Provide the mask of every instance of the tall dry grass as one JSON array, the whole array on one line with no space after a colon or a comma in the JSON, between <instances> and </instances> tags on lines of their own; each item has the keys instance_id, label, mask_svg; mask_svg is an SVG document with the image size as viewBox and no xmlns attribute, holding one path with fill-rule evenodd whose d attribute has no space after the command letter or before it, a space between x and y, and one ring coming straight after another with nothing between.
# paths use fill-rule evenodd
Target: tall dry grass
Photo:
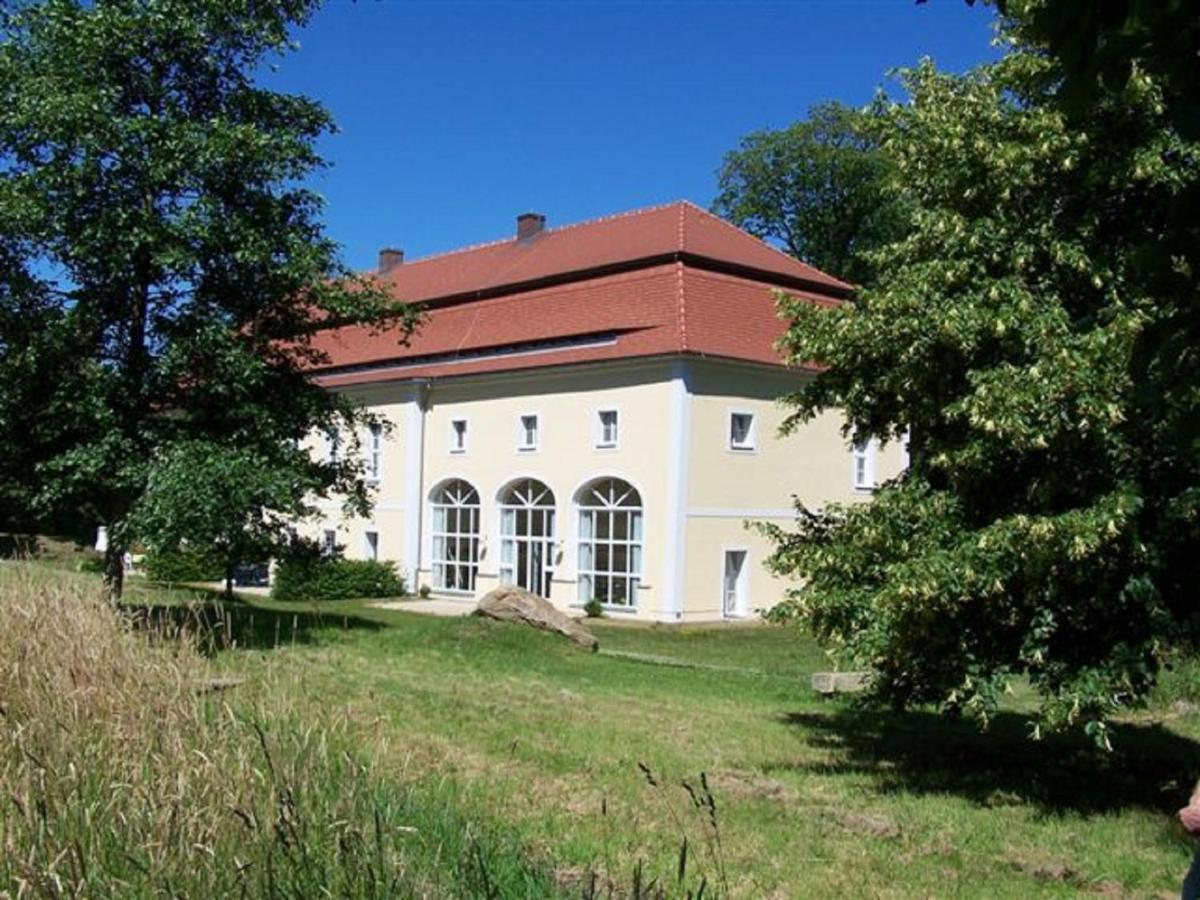
<instances>
[{"instance_id":1,"label":"tall dry grass","mask_svg":"<svg viewBox=\"0 0 1200 900\"><path fill-rule=\"evenodd\" d=\"M280 695L269 710L211 690L209 666L187 629L137 629L103 602L92 583L50 578L31 566L8 567L0 579L0 893L14 897L247 896L441 897L446 896L534 897L552 892L542 872L527 863L513 840L469 822L449 798L428 790L404 790L375 778L354 753L354 736L343 721L306 722Z\"/></svg>"}]
</instances>

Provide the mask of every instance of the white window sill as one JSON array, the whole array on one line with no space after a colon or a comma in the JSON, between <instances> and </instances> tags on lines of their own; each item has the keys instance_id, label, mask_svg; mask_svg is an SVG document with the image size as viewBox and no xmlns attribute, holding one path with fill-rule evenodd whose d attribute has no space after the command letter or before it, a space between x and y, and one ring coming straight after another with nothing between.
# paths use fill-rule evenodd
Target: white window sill
<instances>
[{"instance_id":1,"label":"white window sill","mask_svg":"<svg viewBox=\"0 0 1200 900\"><path fill-rule=\"evenodd\" d=\"M635 614L639 611L636 606L622 606L605 604L601 603L601 609L606 613L629 614ZM569 608L581 610L585 609L587 604L579 603L572 603Z\"/></svg>"}]
</instances>

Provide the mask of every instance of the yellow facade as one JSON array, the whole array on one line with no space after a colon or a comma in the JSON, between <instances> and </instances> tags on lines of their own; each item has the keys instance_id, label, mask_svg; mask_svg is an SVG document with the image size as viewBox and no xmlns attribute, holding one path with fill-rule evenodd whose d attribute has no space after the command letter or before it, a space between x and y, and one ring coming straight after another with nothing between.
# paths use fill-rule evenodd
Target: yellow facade
<instances>
[{"instance_id":1,"label":"yellow facade","mask_svg":"<svg viewBox=\"0 0 1200 900\"><path fill-rule=\"evenodd\" d=\"M809 506L868 499L871 492L854 487L855 456L840 432L841 418L829 413L784 439L777 434L785 413L775 399L795 389L801 374L763 365L672 357L442 379L432 383L403 381L353 388L353 396L389 421L392 427L382 443L375 510L370 521L343 519L336 504L328 504L315 530L332 530L351 558L377 552L438 595L478 597L507 577L519 580L543 571L552 602L564 608L581 604L580 563L589 569L584 582L621 604L623 591L636 594L635 604L609 606L611 615L672 622L750 615L779 601L786 587L763 568L770 544L745 524L750 521L789 522L794 494ZM460 520L434 506L447 496L438 488L467 482L478 495L474 591L448 589L447 545L466 544L446 535L447 523ZM537 514L543 530L553 520L553 539L514 540L534 517L501 508L511 486L531 484L549 489L538 493L550 516ZM893 476L904 466L903 449L892 446L870 449L870 475L875 482ZM606 446L601 411L616 418L616 445ZM731 441L731 415L751 428ZM725 567L741 561L743 575L727 581ZM631 572L637 579L607 576L608 569ZM536 417L535 439L530 444L529 417ZM611 510L604 506L614 496L625 505ZM455 422L465 422L465 437L457 437ZM373 551L365 533L376 534Z\"/></svg>"}]
</instances>

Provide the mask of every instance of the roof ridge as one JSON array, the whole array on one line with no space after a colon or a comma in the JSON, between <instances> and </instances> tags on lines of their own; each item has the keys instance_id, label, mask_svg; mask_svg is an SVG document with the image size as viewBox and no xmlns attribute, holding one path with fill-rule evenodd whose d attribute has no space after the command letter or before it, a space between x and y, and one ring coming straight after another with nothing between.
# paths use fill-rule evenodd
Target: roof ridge
<instances>
[{"instance_id":1,"label":"roof ridge","mask_svg":"<svg viewBox=\"0 0 1200 900\"><path fill-rule=\"evenodd\" d=\"M546 229L541 234L555 234L579 228L632 217L671 208L680 205L682 218L682 207L686 205L696 206L689 201L683 200L675 200L601 216ZM515 237L505 237L438 252L406 261L402 265L406 268L426 262L445 258L451 256L515 242ZM399 266L391 271L396 272L402 271Z\"/></svg>"},{"instance_id":2,"label":"roof ridge","mask_svg":"<svg viewBox=\"0 0 1200 900\"><path fill-rule=\"evenodd\" d=\"M717 215L689 201L679 201L684 205L717 222L743 237L747 237L758 243L782 257L791 264L798 264L841 286L848 288L853 286L808 263L793 256L764 240Z\"/></svg>"}]
</instances>

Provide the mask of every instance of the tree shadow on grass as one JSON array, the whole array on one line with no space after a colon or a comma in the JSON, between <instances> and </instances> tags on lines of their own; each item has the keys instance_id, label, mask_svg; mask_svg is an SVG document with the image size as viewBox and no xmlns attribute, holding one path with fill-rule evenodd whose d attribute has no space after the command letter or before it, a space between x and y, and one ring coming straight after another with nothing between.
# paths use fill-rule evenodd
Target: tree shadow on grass
<instances>
[{"instance_id":1,"label":"tree shadow on grass","mask_svg":"<svg viewBox=\"0 0 1200 900\"><path fill-rule=\"evenodd\" d=\"M1159 724L1124 724L1113 727L1114 753L1102 754L1082 734L1060 734L1036 742L1028 736L1028 718L1014 713L1000 713L985 732L969 721L951 721L933 712L915 711L899 713L861 708L844 708L825 713L793 713L783 719L800 730L807 745L829 752L829 758L786 769L821 774L851 774L871 777L879 791L958 795L985 806L1032 805L1047 814L1070 813L1097 815L1133 807L1171 813L1184 804L1200 770L1200 743L1167 730Z\"/></svg>"},{"instance_id":2,"label":"tree shadow on grass","mask_svg":"<svg viewBox=\"0 0 1200 900\"><path fill-rule=\"evenodd\" d=\"M196 601L187 604L165 605L128 602L121 605L136 630L175 639L182 631L192 635L203 652L211 654L230 649L269 649L300 644L309 644L318 640L318 633L333 630L376 631L384 627L380 622L342 613L335 608L323 609L320 604L306 604L293 609L266 608L252 605L237 598L229 599L218 594L196 590Z\"/></svg>"}]
</instances>

